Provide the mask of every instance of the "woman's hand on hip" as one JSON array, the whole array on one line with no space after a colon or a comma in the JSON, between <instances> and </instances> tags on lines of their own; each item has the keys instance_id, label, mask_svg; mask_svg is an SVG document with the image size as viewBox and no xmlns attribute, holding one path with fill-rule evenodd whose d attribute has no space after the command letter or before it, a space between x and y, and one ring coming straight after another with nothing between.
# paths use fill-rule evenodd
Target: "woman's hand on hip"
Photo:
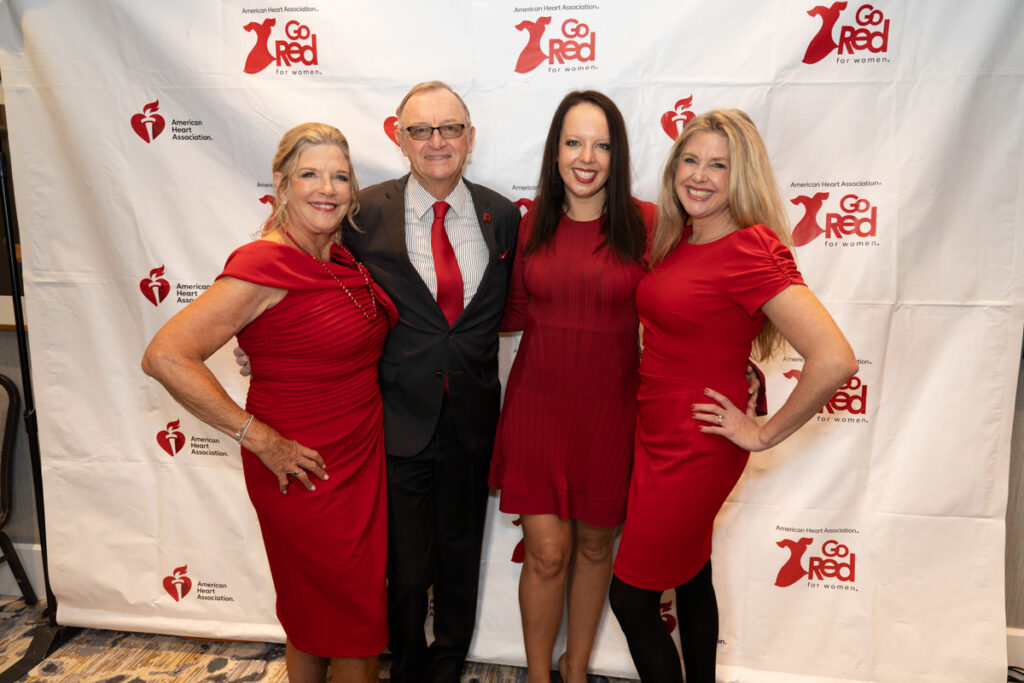
<instances>
[{"instance_id":1,"label":"woman's hand on hip","mask_svg":"<svg viewBox=\"0 0 1024 683\"><path fill-rule=\"evenodd\" d=\"M699 428L701 432L723 436L744 450L759 451L766 448L760 437L762 427L755 418L754 405L748 401L745 412L736 407L727 397L707 387L703 393L716 403L698 403L691 406L692 418L703 423Z\"/></svg>"}]
</instances>

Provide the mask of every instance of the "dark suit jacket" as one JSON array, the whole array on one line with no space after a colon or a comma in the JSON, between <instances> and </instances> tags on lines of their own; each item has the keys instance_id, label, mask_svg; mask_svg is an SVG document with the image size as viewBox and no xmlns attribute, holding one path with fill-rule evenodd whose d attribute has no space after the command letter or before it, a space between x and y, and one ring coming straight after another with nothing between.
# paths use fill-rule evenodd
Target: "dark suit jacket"
<instances>
[{"instance_id":1,"label":"dark suit jacket","mask_svg":"<svg viewBox=\"0 0 1024 683\"><path fill-rule=\"evenodd\" d=\"M491 448L499 412L500 386L498 376L498 332L513 261L520 211L512 202L489 189L466 181L490 257L478 290L451 328L431 293L409 259L406 245L404 194L409 175L361 190L359 197L361 208L356 218L361 233L346 229L345 242L396 304L400 321L387 338L379 368L384 410L385 444L387 455L409 457L423 450L436 430L443 398L445 372L449 378L449 397L454 411L459 435L466 449Z\"/></svg>"}]
</instances>

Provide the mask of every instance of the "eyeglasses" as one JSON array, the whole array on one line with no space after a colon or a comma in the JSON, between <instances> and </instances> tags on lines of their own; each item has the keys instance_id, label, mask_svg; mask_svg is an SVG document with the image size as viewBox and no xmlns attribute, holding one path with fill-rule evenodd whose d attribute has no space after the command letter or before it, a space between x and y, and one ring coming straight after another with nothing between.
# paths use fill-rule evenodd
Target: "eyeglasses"
<instances>
[{"instance_id":1,"label":"eyeglasses","mask_svg":"<svg viewBox=\"0 0 1024 683\"><path fill-rule=\"evenodd\" d=\"M435 127L423 125L417 126L409 126L404 129L413 140L423 141L431 138L435 130L440 132L442 138L449 139L453 139L461 137L468 124L447 124Z\"/></svg>"}]
</instances>

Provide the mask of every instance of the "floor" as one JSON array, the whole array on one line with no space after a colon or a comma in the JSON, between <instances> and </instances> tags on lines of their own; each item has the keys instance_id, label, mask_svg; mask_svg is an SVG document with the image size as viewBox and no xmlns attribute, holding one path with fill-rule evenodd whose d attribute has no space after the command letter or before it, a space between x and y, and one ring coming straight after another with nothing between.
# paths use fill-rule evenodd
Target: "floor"
<instances>
[{"instance_id":1,"label":"floor","mask_svg":"<svg viewBox=\"0 0 1024 683\"><path fill-rule=\"evenodd\" d=\"M245 682L287 682L284 661L284 646L277 644L194 640L172 636L93 629L65 629L65 633L71 634L70 640L20 678L6 678L9 682L86 683L146 683L153 681L210 683ZM28 608L20 599L0 596L0 680L4 680L4 673L26 653L36 630L47 625L42 604ZM523 668L469 662L463 677L464 683L526 683L526 673ZM591 676L590 683L629 683L625 679ZM388 682L388 662L383 657L379 680ZM553 680L560 681L555 673Z\"/></svg>"}]
</instances>

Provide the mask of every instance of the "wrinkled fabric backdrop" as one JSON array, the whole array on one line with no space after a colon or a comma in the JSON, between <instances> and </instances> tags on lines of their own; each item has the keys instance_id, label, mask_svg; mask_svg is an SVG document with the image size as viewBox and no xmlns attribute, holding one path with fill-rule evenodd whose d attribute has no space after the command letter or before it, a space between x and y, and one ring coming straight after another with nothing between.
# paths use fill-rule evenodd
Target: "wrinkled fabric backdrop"
<instances>
[{"instance_id":1,"label":"wrinkled fabric backdrop","mask_svg":"<svg viewBox=\"0 0 1024 683\"><path fill-rule=\"evenodd\" d=\"M267 565L233 441L192 418L138 368L144 345L159 327L212 282L230 250L251 239L269 212L270 159L284 130L313 119L337 125L348 137L362 186L405 173L408 165L393 140L395 107L412 83L442 78L466 97L478 135L466 175L527 206L535 191L544 136L557 102L572 88L597 88L617 101L629 127L636 196L655 201L663 161L677 131L695 114L720 106L747 110L764 134L790 215L799 267L852 341L861 370L804 429L778 448L755 456L718 520L713 565L722 615L718 674L729 681L998 681L1005 675L1004 526L1012 407L1022 328L1022 131L1024 127L1024 4L1014 0L910 2L672 1L360 3L311 0L296 3L7 0L0 2L0 67L9 124L43 465L50 572L62 624L222 638L282 640ZM492 499L474 660L524 662L516 594L520 527ZM592 663L595 672L633 675L623 637L610 613L603 621ZM791 351L766 367L770 409L778 408L795 383L802 361ZM227 346L210 362L237 401L246 393ZM517 339L502 342L502 370L507 373ZM665 627L675 629L671 590L664 597Z\"/></svg>"}]
</instances>

